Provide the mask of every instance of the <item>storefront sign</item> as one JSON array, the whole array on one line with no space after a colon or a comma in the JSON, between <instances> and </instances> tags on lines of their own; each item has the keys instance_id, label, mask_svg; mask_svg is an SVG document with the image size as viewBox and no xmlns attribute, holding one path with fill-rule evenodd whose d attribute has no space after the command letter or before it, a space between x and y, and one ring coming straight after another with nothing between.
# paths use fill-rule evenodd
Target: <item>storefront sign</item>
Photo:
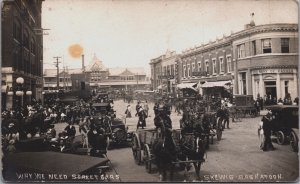
<instances>
[{"instance_id":1,"label":"storefront sign","mask_svg":"<svg viewBox=\"0 0 300 184\"><path fill-rule=\"evenodd\" d=\"M281 68L279 69L261 69L252 71L252 74L259 74L274 73L293 73L293 69L291 68Z\"/></svg>"}]
</instances>

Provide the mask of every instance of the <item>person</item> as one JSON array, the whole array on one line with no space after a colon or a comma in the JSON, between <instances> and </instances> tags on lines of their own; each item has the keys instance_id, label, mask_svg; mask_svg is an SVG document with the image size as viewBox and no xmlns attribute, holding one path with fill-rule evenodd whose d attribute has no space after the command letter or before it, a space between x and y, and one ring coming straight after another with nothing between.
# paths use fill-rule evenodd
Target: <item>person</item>
<instances>
[{"instance_id":1,"label":"person","mask_svg":"<svg viewBox=\"0 0 300 184\"><path fill-rule=\"evenodd\" d=\"M64 130L66 132L66 136L73 137L75 136L76 132L76 131L75 127L72 122L70 122Z\"/></svg>"},{"instance_id":2,"label":"person","mask_svg":"<svg viewBox=\"0 0 300 184\"><path fill-rule=\"evenodd\" d=\"M262 148L263 151L273 150L275 149L272 143L271 138L272 119L272 112L270 111L268 111L266 115L262 117L262 120L261 121L263 122L262 129L263 127L264 138L265 136L264 142Z\"/></svg>"},{"instance_id":3,"label":"person","mask_svg":"<svg viewBox=\"0 0 300 184\"><path fill-rule=\"evenodd\" d=\"M299 103L299 98L297 96L294 100L294 102L297 106Z\"/></svg>"},{"instance_id":4,"label":"person","mask_svg":"<svg viewBox=\"0 0 300 184\"><path fill-rule=\"evenodd\" d=\"M144 104L144 109L146 117L150 116L149 115L148 113L149 111L149 107L147 103L147 99Z\"/></svg>"},{"instance_id":5,"label":"person","mask_svg":"<svg viewBox=\"0 0 300 184\"><path fill-rule=\"evenodd\" d=\"M137 124L137 129L140 127L142 127L143 130L146 125L146 115L144 110L141 106L138 111L138 116L139 118Z\"/></svg>"},{"instance_id":6,"label":"person","mask_svg":"<svg viewBox=\"0 0 300 184\"><path fill-rule=\"evenodd\" d=\"M126 118L131 118L132 117L131 112L131 108L130 104L128 104L125 112L126 116Z\"/></svg>"},{"instance_id":7,"label":"person","mask_svg":"<svg viewBox=\"0 0 300 184\"><path fill-rule=\"evenodd\" d=\"M93 124L92 124L90 129L87 135L88 137L88 142L91 146L90 155L93 156L102 156L107 153L107 146L108 148L107 138L105 134L105 130L96 126Z\"/></svg>"},{"instance_id":8,"label":"person","mask_svg":"<svg viewBox=\"0 0 300 184\"><path fill-rule=\"evenodd\" d=\"M259 98L257 98L257 99L254 103L254 105L256 109L258 114L260 114L260 105Z\"/></svg>"},{"instance_id":9,"label":"person","mask_svg":"<svg viewBox=\"0 0 300 184\"><path fill-rule=\"evenodd\" d=\"M139 111L140 106L141 107L140 103L141 103L139 100L136 106L136 115L134 116L137 116Z\"/></svg>"},{"instance_id":10,"label":"person","mask_svg":"<svg viewBox=\"0 0 300 184\"><path fill-rule=\"evenodd\" d=\"M153 108L155 116L156 117L158 115L159 111L159 103L156 102Z\"/></svg>"},{"instance_id":11,"label":"person","mask_svg":"<svg viewBox=\"0 0 300 184\"><path fill-rule=\"evenodd\" d=\"M85 145L88 149L88 141L87 136L88 130L86 118L84 119L85 118L80 118L79 127L79 132L82 136L82 143L83 143L82 147L85 147Z\"/></svg>"}]
</instances>

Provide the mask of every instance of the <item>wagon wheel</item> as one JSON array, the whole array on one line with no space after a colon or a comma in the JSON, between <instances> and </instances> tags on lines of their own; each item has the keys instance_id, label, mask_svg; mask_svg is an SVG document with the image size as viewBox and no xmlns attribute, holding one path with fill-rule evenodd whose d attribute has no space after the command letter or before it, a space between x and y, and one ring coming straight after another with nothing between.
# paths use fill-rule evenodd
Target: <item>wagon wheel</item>
<instances>
[{"instance_id":1,"label":"wagon wheel","mask_svg":"<svg viewBox=\"0 0 300 184\"><path fill-rule=\"evenodd\" d=\"M220 121L221 117L217 117L216 122L218 123ZM222 130L226 129L225 128L225 123L224 125L221 123Z\"/></svg>"},{"instance_id":2,"label":"wagon wheel","mask_svg":"<svg viewBox=\"0 0 300 184\"><path fill-rule=\"evenodd\" d=\"M290 144L292 148L293 151L296 152L298 151L298 139L295 133L295 132L292 131L290 135Z\"/></svg>"},{"instance_id":3,"label":"wagon wheel","mask_svg":"<svg viewBox=\"0 0 300 184\"><path fill-rule=\"evenodd\" d=\"M141 159L141 146L140 141L138 135L139 134L134 133L132 141L132 150L134 159L137 164L140 165L142 160Z\"/></svg>"},{"instance_id":4,"label":"wagon wheel","mask_svg":"<svg viewBox=\"0 0 300 184\"><path fill-rule=\"evenodd\" d=\"M218 120L216 130L217 140L220 141L222 137L222 119L219 119L219 122Z\"/></svg>"},{"instance_id":5,"label":"wagon wheel","mask_svg":"<svg viewBox=\"0 0 300 184\"><path fill-rule=\"evenodd\" d=\"M276 133L277 137L276 135L277 141L277 143L281 145L283 145L285 141L285 137L283 132L281 131L279 131Z\"/></svg>"},{"instance_id":6,"label":"wagon wheel","mask_svg":"<svg viewBox=\"0 0 300 184\"><path fill-rule=\"evenodd\" d=\"M145 144L144 149L144 159L146 171L149 173L153 172L152 171L151 155L150 149L148 145L149 144Z\"/></svg>"}]
</instances>

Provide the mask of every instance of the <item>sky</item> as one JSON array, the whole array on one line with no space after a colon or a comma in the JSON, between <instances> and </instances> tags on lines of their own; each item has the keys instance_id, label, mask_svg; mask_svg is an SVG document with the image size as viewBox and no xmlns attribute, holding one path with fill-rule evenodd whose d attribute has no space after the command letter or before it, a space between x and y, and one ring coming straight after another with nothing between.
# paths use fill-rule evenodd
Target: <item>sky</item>
<instances>
[{"instance_id":1,"label":"sky","mask_svg":"<svg viewBox=\"0 0 300 184\"><path fill-rule=\"evenodd\" d=\"M256 25L276 23L298 23L298 3L294 0L151 0L47 0L43 2L42 13L42 28L51 30L44 31L49 34L44 36L44 68L55 68L53 63L57 60L52 57L60 56L60 67L65 66L69 68L77 68L81 67L81 54L85 54L85 66L89 63L95 54L99 58L107 68L120 67L144 67L148 74L150 70L150 60L166 53L167 50L174 51L179 54L184 50L216 39L244 29L244 25L251 21L251 13L255 14L253 18Z\"/></svg>"}]
</instances>

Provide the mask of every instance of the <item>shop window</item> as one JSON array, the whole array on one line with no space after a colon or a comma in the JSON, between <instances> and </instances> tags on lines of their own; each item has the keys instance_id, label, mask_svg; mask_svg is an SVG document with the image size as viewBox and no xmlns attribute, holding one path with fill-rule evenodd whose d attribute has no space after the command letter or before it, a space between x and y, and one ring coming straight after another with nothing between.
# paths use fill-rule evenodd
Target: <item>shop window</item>
<instances>
[{"instance_id":1,"label":"shop window","mask_svg":"<svg viewBox=\"0 0 300 184\"><path fill-rule=\"evenodd\" d=\"M281 38L281 52L284 53L289 53L289 38Z\"/></svg>"},{"instance_id":2,"label":"shop window","mask_svg":"<svg viewBox=\"0 0 300 184\"><path fill-rule=\"evenodd\" d=\"M263 39L262 42L262 47L263 53L272 53L271 43L271 39Z\"/></svg>"},{"instance_id":3,"label":"shop window","mask_svg":"<svg viewBox=\"0 0 300 184\"><path fill-rule=\"evenodd\" d=\"M256 41L252 41L251 43L252 47L252 55L256 55Z\"/></svg>"},{"instance_id":4,"label":"shop window","mask_svg":"<svg viewBox=\"0 0 300 184\"><path fill-rule=\"evenodd\" d=\"M238 54L238 58L244 58L245 56L245 44L241 44L237 46Z\"/></svg>"}]
</instances>

